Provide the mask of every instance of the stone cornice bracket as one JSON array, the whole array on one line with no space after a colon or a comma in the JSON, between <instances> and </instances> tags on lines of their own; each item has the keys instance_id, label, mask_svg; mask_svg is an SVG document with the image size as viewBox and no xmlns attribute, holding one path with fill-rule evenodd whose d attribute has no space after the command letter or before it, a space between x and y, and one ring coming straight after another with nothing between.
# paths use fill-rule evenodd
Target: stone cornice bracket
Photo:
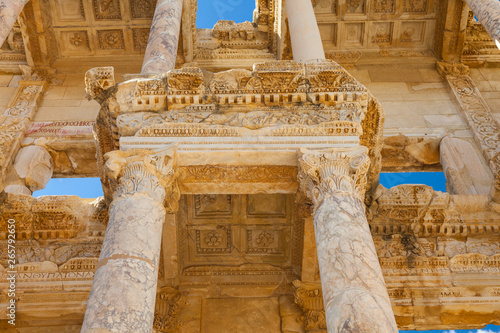
<instances>
[{"instance_id":1,"label":"stone cornice bracket","mask_svg":"<svg viewBox=\"0 0 500 333\"><path fill-rule=\"evenodd\" d=\"M90 69L86 72L85 79L85 86L86 98L90 100L94 99L100 103L106 98L102 95L105 91L115 86L114 69L113 67L98 67Z\"/></svg>"},{"instance_id":2,"label":"stone cornice bracket","mask_svg":"<svg viewBox=\"0 0 500 333\"><path fill-rule=\"evenodd\" d=\"M354 195L364 202L364 198L367 184L366 177L370 164L370 160L368 156L368 149L363 146L352 148L334 148L326 150L316 151L312 151L304 148L299 151L299 172L298 176L300 184L300 188L314 203L316 209L319 206L325 197L340 194L347 194Z\"/></svg>"},{"instance_id":3,"label":"stone cornice bracket","mask_svg":"<svg viewBox=\"0 0 500 333\"><path fill-rule=\"evenodd\" d=\"M436 68L439 73L443 76L448 76L446 75L452 76L469 75L470 71L470 67L462 63L456 62L443 62L439 61L437 62L436 63Z\"/></svg>"},{"instance_id":4,"label":"stone cornice bracket","mask_svg":"<svg viewBox=\"0 0 500 333\"><path fill-rule=\"evenodd\" d=\"M167 213L173 213L177 211L180 194L179 188L177 182L178 175L176 164L177 145L172 145L167 148L159 150L135 149L127 151L113 151L108 153L104 156L105 160L105 173L114 191L113 198L115 200L121 197L133 195L139 193L146 195L164 204L166 209Z\"/></svg>"}]
</instances>

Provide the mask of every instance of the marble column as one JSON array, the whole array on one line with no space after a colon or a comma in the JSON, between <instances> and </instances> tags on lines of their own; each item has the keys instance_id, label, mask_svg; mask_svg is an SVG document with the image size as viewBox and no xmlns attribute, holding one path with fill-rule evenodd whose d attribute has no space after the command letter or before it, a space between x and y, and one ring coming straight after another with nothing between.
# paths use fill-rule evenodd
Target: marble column
<instances>
[{"instance_id":1,"label":"marble column","mask_svg":"<svg viewBox=\"0 0 500 333\"><path fill-rule=\"evenodd\" d=\"M0 0L0 45L1 47L7 38L24 6L29 0Z\"/></svg>"},{"instance_id":2,"label":"marble column","mask_svg":"<svg viewBox=\"0 0 500 333\"><path fill-rule=\"evenodd\" d=\"M163 73L174 69L176 60L179 39L183 0L158 0L150 32L150 34L143 62L141 74L145 74L150 75Z\"/></svg>"},{"instance_id":3,"label":"marble column","mask_svg":"<svg viewBox=\"0 0 500 333\"><path fill-rule=\"evenodd\" d=\"M301 188L314 203L314 224L318 258L328 332L360 332L383 333L398 332L393 312L369 227L365 214L364 195L366 184L366 173L370 164L366 147L357 147L344 149L333 149L322 151L301 150L299 160L300 168L299 177Z\"/></svg>"},{"instance_id":4,"label":"marble column","mask_svg":"<svg viewBox=\"0 0 500 333\"><path fill-rule=\"evenodd\" d=\"M465 1L471 9L475 16L485 29L493 40L495 41L498 48L500 49L500 1L496 0L465 0Z\"/></svg>"},{"instance_id":5,"label":"marble column","mask_svg":"<svg viewBox=\"0 0 500 333\"><path fill-rule=\"evenodd\" d=\"M322 41L311 1L299 0L286 0L286 8L294 61L301 62L305 62L309 60L319 59L324 60L325 56Z\"/></svg>"},{"instance_id":6,"label":"marble column","mask_svg":"<svg viewBox=\"0 0 500 333\"><path fill-rule=\"evenodd\" d=\"M103 245L93 282L81 333L105 333L109 332L132 333L151 333L153 325L162 229L166 211L164 203L167 203L167 211L171 212L177 209L178 194L176 190L174 166L175 152L174 148L152 153L144 150L114 151L105 155L106 160L105 167L107 175L114 190L114 197L109 210L109 220Z\"/></svg>"}]
</instances>

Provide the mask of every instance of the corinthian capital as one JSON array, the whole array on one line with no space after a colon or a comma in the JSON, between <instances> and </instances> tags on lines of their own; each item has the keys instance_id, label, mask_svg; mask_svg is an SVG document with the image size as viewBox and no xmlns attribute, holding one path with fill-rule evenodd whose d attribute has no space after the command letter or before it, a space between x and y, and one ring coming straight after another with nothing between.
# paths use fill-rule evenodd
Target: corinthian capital
<instances>
[{"instance_id":1,"label":"corinthian capital","mask_svg":"<svg viewBox=\"0 0 500 333\"><path fill-rule=\"evenodd\" d=\"M299 155L299 180L301 189L314 203L316 208L326 197L341 194L347 194L354 195L363 200L366 187L366 175L370 164L370 160L367 154L368 150L365 146L353 148L334 148L326 150L317 151L313 151L306 149L301 149Z\"/></svg>"},{"instance_id":2,"label":"corinthian capital","mask_svg":"<svg viewBox=\"0 0 500 333\"><path fill-rule=\"evenodd\" d=\"M161 202L165 205L167 212L175 212L178 207L178 202L180 195L177 183L177 172L175 167L177 146L171 146L167 148L159 150L135 149L124 151L113 151L105 154L105 171L107 176L114 191L114 199L139 193L147 195Z\"/></svg>"}]
</instances>

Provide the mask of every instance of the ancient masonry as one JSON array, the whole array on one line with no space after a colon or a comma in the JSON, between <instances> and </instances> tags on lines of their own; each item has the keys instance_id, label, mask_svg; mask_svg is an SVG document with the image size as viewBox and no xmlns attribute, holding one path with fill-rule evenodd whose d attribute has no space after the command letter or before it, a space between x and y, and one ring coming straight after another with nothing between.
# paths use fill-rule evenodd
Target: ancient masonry
<instances>
[{"instance_id":1,"label":"ancient masonry","mask_svg":"<svg viewBox=\"0 0 500 333\"><path fill-rule=\"evenodd\" d=\"M247 332L293 333L346 332L395 333L399 330L473 329L500 322L500 1L484 0L257 0L252 22L218 21L212 29L196 28L197 0L0 0L0 288L8 292L15 274L14 292L0 294L0 331L11 332L147 333L151 332L218 333ZM88 200L71 195L32 197L54 177L100 177L105 196ZM446 193L416 183L387 188L379 184L380 172L443 171L446 177ZM219 1L234 10L235 1ZM14 316L6 307L15 303Z\"/></svg>"}]
</instances>

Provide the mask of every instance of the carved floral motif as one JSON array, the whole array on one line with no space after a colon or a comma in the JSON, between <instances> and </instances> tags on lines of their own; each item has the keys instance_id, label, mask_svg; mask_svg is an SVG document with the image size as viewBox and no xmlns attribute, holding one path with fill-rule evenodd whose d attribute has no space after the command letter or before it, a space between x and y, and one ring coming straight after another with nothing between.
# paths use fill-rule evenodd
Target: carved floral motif
<instances>
[{"instance_id":1,"label":"carved floral motif","mask_svg":"<svg viewBox=\"0 0 500 333\"><path fill-rule=\"evenodd\" d=\"M157 296L155 306L153 326L154 329L160 332L170 332L182 323L178 320L178 317L183 308L187 303L184 295L176 289L169 287L161 289Z\"/></svg>"},{"instance_id":2,"label":"carved floral motif","mask_svg":"<svg viewBox=\"0 0 500 333\"><path fill-rule=\"evenodd\" d=\"M135 193L142 193L150 196L161 202L165 200L167 212L173 212L177 211L180 194L176 180L177 176L175 168L175 154L176 146L157 151L149 151L145 150L141 151L134 150L125 152L121 151L114 151L105 155L106 161L105 165L106 173L112 185L115 189L114 197L133 195Z\"/></svg>"},{"instance_id":3,"label":"carved floral motif","mask_svg":"<svg viewBox=\"0 0 500 333\"><path fill-rule=\"evenodd\" d=\"M496 189L500 191L500 126L493 116L488 106L470 77L463 75L455 76L447 75L446 78L454 94L462 109L465 116L474 134L474 138L481 149L494 175L496 184L495 185Z\"/></svg>"},{"instance_id":4,"label":"carved floral motif","mask_svg":"<svg viewBox=\"0 0 500 333\"><path fill-rule=\"evenodd\" d=\"M370 163L365 147L347 149L333 149L322 151L310 151L306 149L301 149L301 156L299 159L300 168L299 179L302 191L307 194L309 198L313 200L315 207L318 207L325 197L340 194L355 195L363 201L366 188L366 176Z\"/></svg>"}]
</instances>

